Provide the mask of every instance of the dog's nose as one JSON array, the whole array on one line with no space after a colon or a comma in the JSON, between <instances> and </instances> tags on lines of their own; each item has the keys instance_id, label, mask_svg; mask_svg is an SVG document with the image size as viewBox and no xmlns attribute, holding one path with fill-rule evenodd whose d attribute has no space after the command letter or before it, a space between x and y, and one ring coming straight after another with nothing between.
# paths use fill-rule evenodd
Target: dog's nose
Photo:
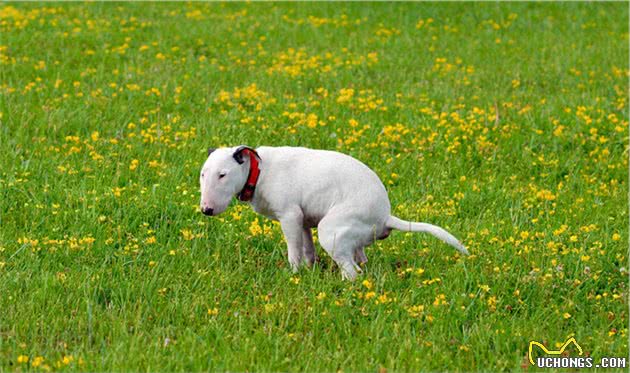
<instances>
[{"instance_id":1,"label":"dog's nose","mask_svg":"<svg viewBox=\"0 0 630 373\"><path fill-rule=\"evenodd\" d=\"M213 210L214 209L205 207L201 209L201 210L204 215L211 216L213 215Z\"/></svg>"}]
</instances>

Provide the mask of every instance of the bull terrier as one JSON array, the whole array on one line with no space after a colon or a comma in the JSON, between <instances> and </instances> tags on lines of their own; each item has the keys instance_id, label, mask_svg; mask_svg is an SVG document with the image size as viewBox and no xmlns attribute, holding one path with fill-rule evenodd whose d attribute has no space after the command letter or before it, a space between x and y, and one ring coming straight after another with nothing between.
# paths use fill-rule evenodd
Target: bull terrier
<instances>
[{"instance_id":1,"label":"bull terrier","mask_svg":"<svg viewBox=\"0 0 630 373\"><path fill-rule=\"evenodd\" d=\"M226 210L233 196L252 205L256 212L279 222L288 248L288 260L293 271L297 271L302 262L311 265L317 260L311 229L317 227L320 244L341 269L342 277L353 281L361 269L358 265L368 261L363 249L378 239L385 239L393 229L408 232L426 232L452 246L463 254L468 254L467 249L452 235L440 227L426 223L406 221L391 215L391 207L387 192L379 177L366 165L352 157L338 152L295 147L260 147L256 149L246 146L210 149L200 174L201 198L200 207L203 214L210 216L218 215Z\"/></svg>"}]
</instances>

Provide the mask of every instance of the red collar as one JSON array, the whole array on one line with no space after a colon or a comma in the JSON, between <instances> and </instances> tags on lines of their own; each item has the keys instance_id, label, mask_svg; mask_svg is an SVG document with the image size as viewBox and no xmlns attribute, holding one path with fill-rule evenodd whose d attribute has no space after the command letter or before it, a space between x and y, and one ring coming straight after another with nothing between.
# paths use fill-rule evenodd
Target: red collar
<instances>
[{"instance_id":1,"label":"red collar","mask_svg":"<svg viewBox=\"0 0 630 373\"><path fill-rule=\"evenodd\" d=\"M260 174L259 161L256 153L249 149L244 149L243 152L249 156L250 161L250 165L249 174L246 182L243 188L238 195L239 200L244 201L250 201L253 197L258 179Z\"/></svg>"}]
</instances>

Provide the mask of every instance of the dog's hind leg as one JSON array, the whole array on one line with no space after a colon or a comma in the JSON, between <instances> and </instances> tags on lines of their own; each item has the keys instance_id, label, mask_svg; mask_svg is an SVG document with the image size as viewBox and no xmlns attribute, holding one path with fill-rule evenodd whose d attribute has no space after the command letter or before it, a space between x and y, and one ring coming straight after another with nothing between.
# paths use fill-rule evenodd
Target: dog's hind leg
<instances>
[{"instance_id":1,"label":"dog's hind leg","mask_svg":"<svg viewBox=\"0 0 630 373\"><path fill-rule=\"evenodd\" d=\"M359 226L348 225L346 217L340 216L334 217L326 217L319 222L318 229L319 241L323 247L341 269L342 277L349 280L354 280L361 269L355 261L355 253L358 248L362 248L362 243L357 239L369 233L369 229L364 233Z\"/></svg>"}]
</instances>

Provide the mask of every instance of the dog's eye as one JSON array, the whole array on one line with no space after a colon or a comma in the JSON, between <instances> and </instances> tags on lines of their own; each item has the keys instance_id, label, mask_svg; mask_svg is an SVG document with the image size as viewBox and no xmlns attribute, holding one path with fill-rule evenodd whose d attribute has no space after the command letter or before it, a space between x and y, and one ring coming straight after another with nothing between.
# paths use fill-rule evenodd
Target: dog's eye
<instances>
[{"instance_id":1,"label":"dog's eye","mask_svg":"<svg viewBox=\"0 0 630 373\"><path fill-rule=\"evenodd\" d=\"M221 179L226 176L226 173L220 173L218 177L220 179Z\"/></svg>"},{"instance_id":2,"label":"dog's eye","mask_svg":"<svg viewBox=\"0 0 630 373\"><path fill-rule=\"evenodd\" d=\"M205 175L204 173L201 173L201 174L202 179Z\"/></svg>"}]
</instances>

